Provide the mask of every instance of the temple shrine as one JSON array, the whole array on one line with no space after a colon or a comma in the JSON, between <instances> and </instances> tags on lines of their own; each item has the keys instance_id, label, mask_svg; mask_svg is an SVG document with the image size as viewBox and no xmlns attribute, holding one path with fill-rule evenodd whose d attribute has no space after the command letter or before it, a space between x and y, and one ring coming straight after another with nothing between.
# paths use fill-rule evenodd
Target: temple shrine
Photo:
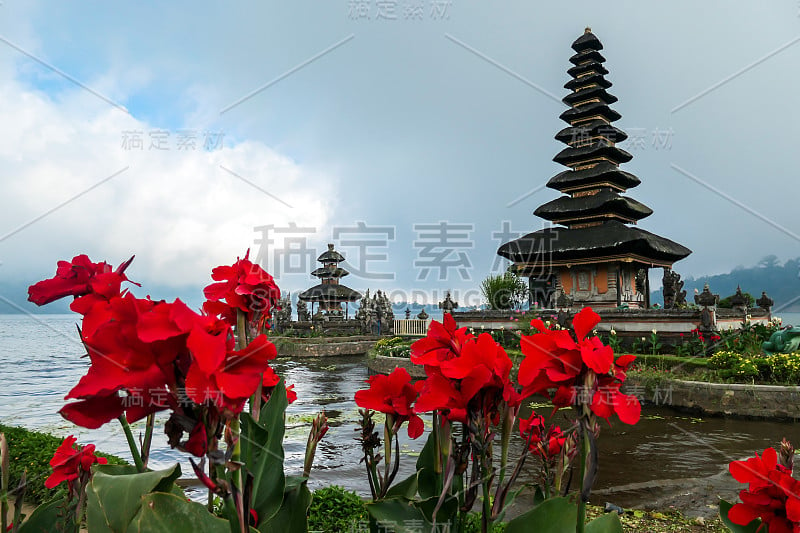
<instances>
[{"instance_id":1,"label":"temple shrine","mask_svg":"<svg viewBox=\"0 0 800 533\"><path fill-rule=\"evenodd\" d=\"M341 254L334 250L334 244L328 244L328 249L316 259L323 264L310 274L320 279L320 284L300 293L298 297L300 301L311 302L312 306L312 314L314 314L314 303L318 303L317 312L330 319L343 318L342 304L358 300L362 297L360 293L339 283L341 278L350 273L343 268L339 267L339 263L346 259ZM345 307L344 319L347 315L347 307Z\"/></svg>"},{"instance_id":2,"label":"temple shrine","mask_svg":"<svg viewBox=\"0 0 800 533\"><path fill-rule=\"evenodd\" d=\"M652 214L650 207L622 194L641 183L638 177L620 169L619 165L631 161L632 155L616 145L627 138L626 133L611 124L622 116L610 107L618 99L606 90L613 85L603 77L609 72L603 65L602 44L589 28L571 46L576 53L569 59L574 66L567 71L572 79L563 86L571 91L562 101L570 107L559 116L570 125L558 132L555 138L568 146L554 157L554 161L569 168L550 179L546 186L564 195L540 206L533 213L554 225L501 245L497 253L513 262L513 267L519 275L530 278L531 301L550 308L573 308L590 305L596 308L648 308L650 291L649 269L659 267L669 271L674 263L690 254L691 250L677 243L639 228L637 222Z\"/></svg>"}]
</instances>

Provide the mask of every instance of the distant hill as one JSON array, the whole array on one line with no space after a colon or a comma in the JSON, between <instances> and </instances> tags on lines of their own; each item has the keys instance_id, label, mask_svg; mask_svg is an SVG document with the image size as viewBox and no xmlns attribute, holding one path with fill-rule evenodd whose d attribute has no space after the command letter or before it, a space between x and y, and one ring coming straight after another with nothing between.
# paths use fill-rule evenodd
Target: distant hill
<instances>
[{"instance_id":1,"label":"distant hill","mask_svg":"<svg viewBox=\"0 0 800 533\"><path fill-rule=\"evenodd\" d=\"M734 294L738 285L744 292L748 292L757 299L761 296L762 291L766 291L769 297L776 301L773 310L792 312L800 312L800 257L788 260L782 265L775 255L771 255L763 258L757 265L750 267L739 266L729 273L695 278L690 277L685 279L684 289L687 293L687 301L693 302L694 290L702 291L705 283L708 283L712 293L719 294L721 298ZM651 273L651 286L660 286L661 279L657 275L658 271L654 269ZM651 292L651 301L663 303L661 289Z\"/></svg>"}]
</instances>

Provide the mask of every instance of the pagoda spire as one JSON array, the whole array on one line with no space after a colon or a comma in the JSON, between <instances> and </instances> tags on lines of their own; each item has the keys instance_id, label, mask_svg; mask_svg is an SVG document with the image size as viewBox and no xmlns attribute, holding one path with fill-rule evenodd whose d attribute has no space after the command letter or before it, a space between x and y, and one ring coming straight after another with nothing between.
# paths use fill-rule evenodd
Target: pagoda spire
<instances>
[{"instance_id":1,"label":"pagoda spire","mask_svg":"<svg viewBox=\"0 0 800 533\"><path fill-rule=\"evenodd\" d=\"M627 138L626 133L611 124L622 116L610 107L618 98L606 90L613 85L604 78L608 71L603 65L606 60L600 52L604 46L587 27L585 33L571 45L575 53L569 60L574 66L567 71L572 78L564 87L572 91L561 100L570 107L559 117L570 125L559 132L554 137L568 146L554 156L554 161L570 168L551 179L546 185L567 195L540 206L534 214L552 222L570 227L584 227L614 220L625 224L634 223L652 214L652 210L640 202L619 194L640 184L638 177L619 169L619 165L632 160L632 155L615 145Z\"/></svg>"},{"instance_id":2,"label":"pagoda spire","mask_svg":"<svg viewBox=\"0 0 800 533\"><path fill-rule=\"evenodd\" d=\"M572 44L574 54L568 59L572 65L567 71L571 79L563 86L570 91L562 100L568 107L560 116L568 125L554 136L566 146L552 160L568 168L550 179L545 185L562 193L560 197L538 207L533 214L556 225L503 244L497 253L513 261L518 272L531 278L532 287L538 282L578 301L608 305L627 304L647 305L649 288L637 289L632 281L639 271L658 266L667 267L690 254L690 250L672 241L635 227L638 221L651 215L653 211L647 205L622 194L640 184L639 177L618 168L632 159L632 155L616 145L627 139L627 134L612 124L622 116L610 106L619 100L607 90L613 85L604 77L610 72L604 67L603 45L588 27Z\"/></svg>"}]
</instances>

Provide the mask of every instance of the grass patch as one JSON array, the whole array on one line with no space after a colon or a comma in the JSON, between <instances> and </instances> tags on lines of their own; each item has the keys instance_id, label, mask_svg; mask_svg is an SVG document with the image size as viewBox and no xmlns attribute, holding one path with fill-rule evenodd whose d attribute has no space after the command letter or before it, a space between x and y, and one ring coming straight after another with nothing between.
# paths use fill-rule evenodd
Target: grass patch
<instances>
[{"instance_id":1,"label":"grass patch","mask_svg":"<svg viewBox=\"0 0 800 533\"><path fill-rule=\"evenodd\" d=\"M63 438L40 432L28 430L24 428L0 424L0 433L4 433L8 442L10 459L10 478L9 489L17 488L23 472L27 472L26 476L28 483L25 494L25 500L31 503L38 504L48 500L55 496L59 488L47 489L43 484L52 472L49 463L59 445L63 442ZM119 457L95 451L95 455L107 458L109 464L129 464Z\"/></svg>"}]
</instances>

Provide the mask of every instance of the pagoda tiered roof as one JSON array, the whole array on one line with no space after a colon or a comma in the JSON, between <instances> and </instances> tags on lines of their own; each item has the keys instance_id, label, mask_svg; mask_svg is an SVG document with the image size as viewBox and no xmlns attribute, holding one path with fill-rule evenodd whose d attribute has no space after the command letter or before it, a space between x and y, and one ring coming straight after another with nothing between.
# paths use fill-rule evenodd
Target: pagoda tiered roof
<instances>
[{"instance_id":1,"label":"pagoda tiered roof","mask_svg":"<svg viewBox=\"0 0 800 533\"><path fill-rule=\"evenodd\" d=\"M338 266L338 263L345 260L344 256L335 250L333 244L328 244L328 249L316 259L324 265L314 270L311 275L320 279L321 283L299 294L298 298L305 301L322 302L332 305L360 299L362 294L339 283L339 279L349 274L347 270Z\"/></svg>"},{"instance_id":2,"label":"pagoda tiered roof","mask_svg":"<svg viewBox=\"0 0 800 533\"><path fill-rule=\"evenodd\" d=\"M555 138L567 145L552 160L570 168L549 179L547 187L563 192L564 196L543 204L534 211L535 215L565 227L554 227L531 233L501 246L497 253L515 262L523 271L526 264L540 263L544 257L554 266L593 261L635 261L656 266L668 266L690 254L691 250L677 243L630 225L652 214L652 210L640 202L620 194L640 184L639 177L619 169L619 165L631 161L632 155L615 144L627 139L625 132L611 124L622 116L610 107L618 98L606 90L613 85L603 77L609 72L603 65L605 58L599 51L604 49L598 38L587 28L586 32L571 44L575 54L569 59L573 66L566 71L573 78L563 86L571 91L562 101L570 107L559 116L569 125L557 133Z\"/></svg>"}]
</instances>

